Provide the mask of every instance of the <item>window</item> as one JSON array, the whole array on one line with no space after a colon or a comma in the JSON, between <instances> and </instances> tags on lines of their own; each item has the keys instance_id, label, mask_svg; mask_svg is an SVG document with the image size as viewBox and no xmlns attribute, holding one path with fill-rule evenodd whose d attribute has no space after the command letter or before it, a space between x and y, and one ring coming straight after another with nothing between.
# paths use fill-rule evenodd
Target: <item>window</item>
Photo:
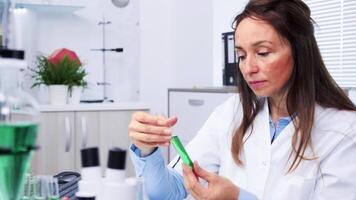
<instances>
[{"instance_id":1,"label":"window","mask_svg":"<svg viewBox=\"0 0 356 200\"><path fill-rule=\"evenodd\" d=\"M341 87L349 88L351 87L356 88L356 0L304 0L310 8L312 17L316 23L315 28L315 36L317 41L323 58L327 68L332 76Z\"/></svg>"}]
</instances>

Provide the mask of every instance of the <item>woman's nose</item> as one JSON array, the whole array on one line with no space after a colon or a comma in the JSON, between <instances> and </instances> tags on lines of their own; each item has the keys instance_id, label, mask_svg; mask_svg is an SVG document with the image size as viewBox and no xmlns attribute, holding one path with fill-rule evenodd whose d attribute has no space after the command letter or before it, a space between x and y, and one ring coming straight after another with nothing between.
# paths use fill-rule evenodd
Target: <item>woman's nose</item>
<instances>
[{"instance_id":1,"label":"woman's nose","mask_svg":"<svg viewBox=\"0 0 356 200\"><path fill-rule=\"evenodd\" d=\"M257 73L258 71L258 67L256 61L256 59L252 56L247 56L244 61L244 62L240 63L243 65L241 66L243 69L243 73L249 74L253 73Z\"/></svg>"}]
</instances>

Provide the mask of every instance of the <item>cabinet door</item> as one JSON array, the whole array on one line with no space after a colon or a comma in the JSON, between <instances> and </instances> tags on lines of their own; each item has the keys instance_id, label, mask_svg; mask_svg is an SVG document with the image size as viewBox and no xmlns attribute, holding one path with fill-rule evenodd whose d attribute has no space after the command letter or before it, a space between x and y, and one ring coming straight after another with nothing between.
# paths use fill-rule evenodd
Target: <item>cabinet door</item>
<instances>
[{"instance_id":1,"label":"cabinet door","mask_svg":"<svg viewBox=\"0 0 356 200\"><path fill-rule=\"evenodd\" d=\"M75 151L74 122L74 112L48 112L40 114L40 126L38 135L37 139L37 143L41 148L35 152L34 157L32 161L32 170L33 174L43 174L54 175L62 171L75 170Z\"/></svg>"},{"instance_id":2,"label":"cabinet door","mask_svg":"<svg viewBox=\"0 0 356 200\"><path fill-rule=\"evenodd\" d=\"M173 134L178 135L182 142L185 146L196 134L203 125L215 108L236 93L230 93L196 92L169 91L169 108L168 112L169 116L174 116L178 117L178 122L173 128ZM169 147L169 161L177 154L173 147Z\"/></svg>"},{"instance_id":3,"label":"cabinet door","mask_svg":"<svg viewBox=\"0 0 356 200\"><path fill-rule=\"evenodd\" d=\"M131 143L128 134L128 126L131 119L131 114L136 111L102 111L99 118L100 120L100 135L101 161L106 167L107 163L108 154L108 150L113 147L119 147L128 150ZM127 152L126 166L127 176L134 176L135 174L134 168L128 153Z\"/></svg>"},{"instance_id":4,"label":"cabinet door","mask_svg":"<svg viewBox=\"0 0 356 200\"><path fill-rule=\"evenodd\" d=\"M75 134L76 140L76 167L77 171L80 171L81 167L81 156L80 152L82 148L95 147L99 147L100 134L99 129L99 112L91 112L87 111L89 112L76 112L75 115L75 130L76 136ZM102 166L105 163L101 163ZM101 149L98 150L102 151Z\"/></svg>"}]
</instances>

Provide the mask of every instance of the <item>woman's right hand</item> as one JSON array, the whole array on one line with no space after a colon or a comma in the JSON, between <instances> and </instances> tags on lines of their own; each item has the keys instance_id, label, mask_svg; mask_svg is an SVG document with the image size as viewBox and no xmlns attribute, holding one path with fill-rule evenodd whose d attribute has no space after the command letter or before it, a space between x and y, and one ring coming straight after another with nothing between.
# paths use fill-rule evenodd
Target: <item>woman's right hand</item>
<instances>
[{"instance_id":1,"label":"woman's right hand","mask_svg":"<svg viewBox=\"0 0 356 200\"><path fill-rule=\"evenodd\" d=\"M167 118L162 116L154 115L144 112L135 112L132 116L131 121L129 125L129 136L135 146L141 150L141 156L145 156L153 152L156 147L161 146L167 146L170 144L170 140L172 135L171 127L175 125L177 121L177 117Z\"/></svg>"}]
</instances>

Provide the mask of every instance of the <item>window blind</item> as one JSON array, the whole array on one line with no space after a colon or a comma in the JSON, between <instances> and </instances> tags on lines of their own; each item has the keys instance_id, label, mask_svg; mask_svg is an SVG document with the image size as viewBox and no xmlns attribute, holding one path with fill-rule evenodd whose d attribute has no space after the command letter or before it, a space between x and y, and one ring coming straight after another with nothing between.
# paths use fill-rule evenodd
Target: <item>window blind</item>
<instances>
[{"instance_id":1,"label":"window blind","mask_svg":"<svg viewBox=\"0 0 356 200\"><path fill-rule=\"evenodd\" d=\"M349 88L356 88L356 0L305 0L306 4L311 8L311 15L315 22L315 36L325 63L328 70L337 83L342 87Z\"/></svg>"}]
</instances>

